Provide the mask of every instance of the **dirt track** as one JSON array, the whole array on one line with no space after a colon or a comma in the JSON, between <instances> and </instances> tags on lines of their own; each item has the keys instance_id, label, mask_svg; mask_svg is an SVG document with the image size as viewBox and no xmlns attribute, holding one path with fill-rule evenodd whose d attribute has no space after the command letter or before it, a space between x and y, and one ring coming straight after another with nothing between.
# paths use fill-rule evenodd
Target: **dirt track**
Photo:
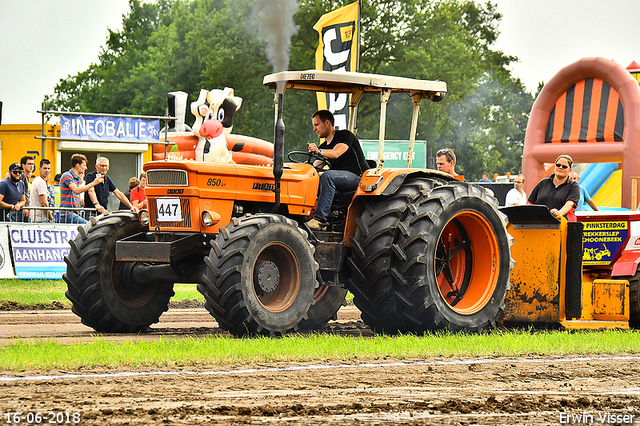
<instances>
[{"instance_id":1,"label":"dirt track","mask_svg":"<svg viewBox=\"0 0 640 426\"><path fill-rule=\"evenodd\" d=\"M498 425L599 424L623 424L630 420L640 424L640 358L623 356L616 358L507 360L497 359L453 360L449 359L403 360L386 359L359 365L358 359L315 364L239 365L225 368L205 366L187 369L140 370L60 372L22 372L0 372L0 404L5 424L8 412L41 412L48 421L47 413L80 412L83 424L254 424L277 423L315 425L369 424ZM0 313L0 344L10 343L9 336L36 337L46 336L67 342L91 340L93 332L68 311ZM169 311L145 338L222 333L203 309ZM357 310L349 307L340 311L339 321L331 324L334 331L349 334L371 333L357 319ZM134 336L102 336L107 339L120 340Z\"/></svg>"}]
</instances>

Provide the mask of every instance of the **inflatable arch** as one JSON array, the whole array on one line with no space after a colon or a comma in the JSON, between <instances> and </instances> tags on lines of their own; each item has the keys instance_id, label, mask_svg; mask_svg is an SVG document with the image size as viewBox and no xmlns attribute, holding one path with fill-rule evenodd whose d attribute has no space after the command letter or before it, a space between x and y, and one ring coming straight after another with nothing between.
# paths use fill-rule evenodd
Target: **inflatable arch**
<instances>
[{"instance_id":1,"label":"inflatable arch","mask_svg":"<svg viewBox=\"0 0 640 426\"><path fill-rule=\"evenodd\" d=\"M577 163L622 163L622 208L635 209L631 204L632 185L630 176L640 174L640 88L638 83L626 69L613 61L599 58L584 58L560 70L544 87L534 103L525 136L523 155L523 173L526 179L525 190L528 194L538 181L545 176L544 163L553 163L560 154L569 154Z\"/></svg>"}]
</instances>

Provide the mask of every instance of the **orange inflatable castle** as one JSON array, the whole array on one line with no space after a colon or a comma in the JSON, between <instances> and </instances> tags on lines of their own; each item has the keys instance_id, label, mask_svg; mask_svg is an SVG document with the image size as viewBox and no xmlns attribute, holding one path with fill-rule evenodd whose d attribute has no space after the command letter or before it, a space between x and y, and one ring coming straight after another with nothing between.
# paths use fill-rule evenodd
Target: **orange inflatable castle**
<instances>
[{"instance_id":1,"label":"orange inflatable castle","mask_svg":"<svg viewBox=\"0 0 640 426\"><path fill-rule=\"evenodd\" d=\"M622 163L622 207L632 209L636 207L631 205L632 193L632 176L640 173L640 88L638 82L627 69L611 60L598 58L584 58L563 68L546 84L533 105L526 132L523 154L523 173L526 178L525 192L529 193L538 181L545 176L545 163L553 163L560 154L569 154L576 163Z\"/></svg>"}]
</instances>

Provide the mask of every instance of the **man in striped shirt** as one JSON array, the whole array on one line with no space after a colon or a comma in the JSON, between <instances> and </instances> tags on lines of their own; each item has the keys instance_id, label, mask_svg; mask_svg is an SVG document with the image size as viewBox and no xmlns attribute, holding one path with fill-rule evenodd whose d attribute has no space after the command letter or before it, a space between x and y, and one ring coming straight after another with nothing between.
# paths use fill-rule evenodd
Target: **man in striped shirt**
<instances>
[{"instance_id":1,"label":"man in striped shirt","mask_svg":"<svg viewBox=\"0 0 640 426\"><path fill-rule=\"evenodd\" d=\"M85 172L87 168L87 158L81 154L74 154L71 159L71 169L62 175L60 183L60 207L67 208L81 208L81 197L78 195L85 192L104 181L103 176L97 176L95 180L89 184L78 186L81 181L80 174ZM77 211L69 210L67 211L61 211L60 218L60 222L77 224L86 223L86 220L77 214Z\"/></svg>"}]
</instances>

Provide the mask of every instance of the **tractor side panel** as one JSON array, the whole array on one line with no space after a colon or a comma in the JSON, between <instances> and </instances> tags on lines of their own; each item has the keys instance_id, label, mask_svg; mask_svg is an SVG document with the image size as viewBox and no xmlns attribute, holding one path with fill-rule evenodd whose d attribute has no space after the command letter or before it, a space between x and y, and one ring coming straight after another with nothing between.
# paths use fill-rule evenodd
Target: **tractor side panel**
<instances>
[{"instance_id":1,"label":"tractor side panel","mask_svg":"<svg viewBox=\"0 0 640 426\"><path fill-rule=\"evenodd\" d=\"M558 226L548 225L517 225L509 224L508 232L514 237L515 241L512 247L512 256L516 261L516 266L511 272L512 291L508 292L505 301L506 306L504 321L521 323L557 323L559 312L559 277L561 241L561 232Z\"/></svg>"}]
</instances>

